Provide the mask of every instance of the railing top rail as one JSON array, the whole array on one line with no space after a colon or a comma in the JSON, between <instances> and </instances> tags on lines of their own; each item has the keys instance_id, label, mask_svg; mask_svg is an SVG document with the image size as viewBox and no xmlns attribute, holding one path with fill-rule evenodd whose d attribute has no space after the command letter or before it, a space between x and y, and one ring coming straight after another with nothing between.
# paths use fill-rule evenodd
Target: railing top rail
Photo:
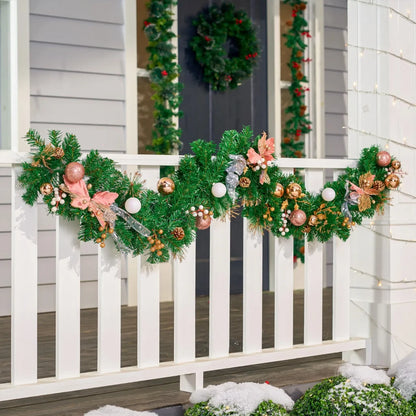
<instances>
[{"instance_id":1,"label":"railing top rail","mask_svg":"<svg viewBox=\"0 0 416 416\"><path fill-rule=\"evenodd\" d=\"M158 155L136 154L102 153L102 157L107 157L113 160L118 164L123 165L152 166L177 166L183 156L179 155ZM277 165L281 168L295 168L300 169L304 168L313 169L344 169L347 167L354 167L356 164L356 160L350 159L321 159L299 158L278 158ZM0 165L18 165L25 161L28 161L32 158L30 153L17 152L6 150L0 150Z\"/></svg>"}]
</instances>

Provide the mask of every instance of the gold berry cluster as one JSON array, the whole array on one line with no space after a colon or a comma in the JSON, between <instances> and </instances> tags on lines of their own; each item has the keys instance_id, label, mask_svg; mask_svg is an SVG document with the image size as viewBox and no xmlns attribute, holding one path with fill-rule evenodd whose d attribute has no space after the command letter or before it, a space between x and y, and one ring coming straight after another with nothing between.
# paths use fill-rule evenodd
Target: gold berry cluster
<instances>
[{"instance_id":1,"label":"gold berry cluster","mask_svg":"<svg viewBox=\"0 0 416 416\"><path fill-rule=\"evenodd\" d=\"M151 246L150 250L152 253L156 252L157 256L161 256L162 255L162 251L161 251L165 246L161 241L160 239L163 234L163 230L159 229L158 231L154 232L154 234L153 235L148 237L148 241Z\"/></svg>"},{"instance_id":2,"label":"gold berry cluster","mask_svg":"<svg viewBox=\"0 0 416 416\"><path fill-rule=\"evenodd\" d=\"M264 215L263 213L263 218L269 222L273 221L273 219L271 215L272 214L270 213L275 211L275 209L274 207L270 207L267 203L266 205L266 211Z\"/></svg>"},{"instance_id":3,"label":"gold berry cluster","mask_svg":"<svg viewBox=\"0 0 416 416\"><path fill-rule=\"evenodd\" d=\"M114 229L110 227L106 226L105 227L101 226L98 229L98 231L102 233L100 237L95 240L96 243L100 244L100 247L103 248L105 247L105 240L108 236L108 234L112 234L114 231Z\"/></svg>"}]
</instances>

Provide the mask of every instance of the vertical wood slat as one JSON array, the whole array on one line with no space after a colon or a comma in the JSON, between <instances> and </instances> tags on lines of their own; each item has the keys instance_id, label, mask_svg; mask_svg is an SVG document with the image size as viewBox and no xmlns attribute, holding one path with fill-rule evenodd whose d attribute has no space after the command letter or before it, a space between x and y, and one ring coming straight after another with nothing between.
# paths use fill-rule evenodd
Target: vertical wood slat
<instances>
[{"instance_id":1,"label":"vertical wood slat","mask_svg":"<svg viewBox=\"0 0 416 416\"><path fill-rule=\"evenodd\" d=\"M79 229L79 221L68 221L58 216L56 218L56 376L58 379L78 377L80 373L80 243L77 237Z\"/></svg>"},{"instance_id":2,"label":"vertical wood slat","mask_svg":"<svg viewBox=\"0 0 416 416\"><path fill-rule=\"evenodd\" d=\"M337 341L348 340L350 336L350 263L351 265L350 251L351 245L350 240L344 241L335 236L333 239L333 328L332 332L333 336L333 340ZM341 172L334 172L334 180L336 180Z\"/></svg>"},{"instance_id":3,"label":"vertical wood slat","mask_svg":"<svg viewBox=\"0 0 416 416\"><path fill-rule=\"evenodd\" d=\"M274 265L275 287L275 313L274 346L278 349L290 348L293 344L293 281L294 277L293 264L293 236L288 239L277 238L273 237L274 241Z\"/></svg>"},{"instance_id":4,"label":"vertical wood slat","mask_svg":"<svg viewBox=\"0 0 416 416\"><path fill-rule=\"evenodd\" d=\"M270 290L275 292L274 319L274 348L279 349L290 348L293 344L293 281L294 277L293 262L293 236L288 239L276 238L270 233L269 267L270 269ZM293 174L293 169L282 168L282 172L286 174Z\"/></svg>"},{"instance_id":5,"label":"vertical wood slat","mask_svg":"<svg viewBox=\"0 0 416 416\"><path fill-rule=\"evenodd\" d=\"M118 371L121 365L121 264L120 255L116 250L112 239L107 239L105 248L98 248L98 353L97 368L99 373Z\"/></svg>"},{"instance_id":6,"label":"vertical wood slat","mask_svg":"<svg viewBox=\"0 0 416 416\"><path fill-rule=\"evenodd\" d=\"M12 219L11 228L12 232L11 237L11 332L11 379L13 385L35 383L37 379L37 205L29 206L22 199L23 191L18 185L17 179L21 171L17 168L12 168L11 187L12 191L11 200Z\"/></svg>"},{"instance_id":7,"label":"vertical wood slat","mask_svg":"<svg viewBox=\"0 0 416 416\"><path fill-rule=\"evenodd\" d=\"M137 289L137 356L138 366L142 368L154 366L159 364L160 336L160 273L159 266L150 264L146 260L146 256L140 256L137 262L138 266ZM142 177L146 182L146 186L150 189L156 190L157 182L159 178L159 166L152 166L148 167L140 167Z\"/></svg>"},{"instance_id":8,"label":"vertical wood slat","mask_svg":"<svg viewBox=\"0 0 416 416\"><path fill-rule=\"evenodd\" d=\"M262 234L249 231L249 224L247 218L243 219L243 239L244 243L243 248L243 353L249 353L261 351L262 347Z\"/></svg>"},{"instance_id":9,"label":"vertical wood slat","mask_svg":"<svg viewBox=\"0 0 416 416\"><path fill-rule=\"evenodd\" d=\"M187 248L186 257L181 261L175 259L173 268L174 288L174 362L185 362L195 360L195 301L196 279L196 243L195 241Z\"/></svg>"},{"instance_id":10,"label":"vertical wood slat","mask_svg":"<svg viewBox=\"0 0 416 416\"><path fill-rule=\"evenodd\" d=\"M322 314L323 296L322 292L323 288L323 245L318 242L309 242L305 241L305 272L304 315L304 345L310 345L322 343ZM311 192L319 192L323 185L323 169L308 169L305 173L305 186Z\"/></svg>"},{"instance_id":11,"label":"vertical wood slat","mask_svg":"<svg viewBox=\"0 0 416 416\"><path fill-rule=\"evenodd\" d=\"M337 237L334 237L333 242L333 339L336 341L348 340L350 336L350 241L343 241Z\"/></svg>"},{"instance_id":12,"label":"vertical wood slat","mask_svg":"<svg viewBox=\"0 0 416 416\"><path fill-rule=\"evenodd\" d=\"M226 356L229 352L230 300L230 219L224 221L218 220L214 220L210 227L210 295L209 334L209 356L213 358Z\"/></svg>"}]
</instances>

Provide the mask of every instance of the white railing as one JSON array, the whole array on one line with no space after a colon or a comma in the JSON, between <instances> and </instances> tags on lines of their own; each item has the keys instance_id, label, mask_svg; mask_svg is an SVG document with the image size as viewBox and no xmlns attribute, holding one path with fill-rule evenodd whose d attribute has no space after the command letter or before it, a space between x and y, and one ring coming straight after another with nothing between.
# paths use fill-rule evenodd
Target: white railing
<instances>
[{"instance_id":1,"label":"white railing","mask_svg":"<svg viewBox=\"0 0 416 416\"><path fill-rule=\"evenodd\" d=\"M12 250L11 255L12 312L11 317L12 326L11 383L0 385L0 400L6 400L180 375L182 390L190 391L203 385L203 372L221 369L366 348L364 339L350 339L349 304L349 269L350 245L335 238L333 244L333 340L322 342L322 296L324 265L324 245L317 243L305 243L305 274L304 345L293 345L293 241L271 238L270 259L270 282L275 294L275 337L274 348L262 349L262 273L262 238L250 232L244 220L243 283L243 349L242 353L229 353L230 324L229 320L230 304L229 288L230 282L230 222L214 220L210 228L210 271L209 356L196 359L195 350L195 284L196 276L195 243L188 249L186 258L182 262L174 261L173 269L174 289L174 362L159 363L160 330L159 307L160 278L158 265L148 265L143 258L137 262L137 366L121 368L121 259L110 243L98 252L98 345L97 372L80 373L80 243L77 239L77 223L56 218L56 378L37 379L37 208L26 205L21 198L22 191L16 186L19 165L28 155L5 151L0 151L0 166L11 167ZM323 186L325 170L341 170L356 163L349 160L279 159L279 166L286 172L293 172L293 168L304 168L307 190L317 191ZM137 168L141 173L147 187L155 189L161 166L177 166L180 156L163 156L107 154L122 166Z\"/></svg>"}]
</instances>

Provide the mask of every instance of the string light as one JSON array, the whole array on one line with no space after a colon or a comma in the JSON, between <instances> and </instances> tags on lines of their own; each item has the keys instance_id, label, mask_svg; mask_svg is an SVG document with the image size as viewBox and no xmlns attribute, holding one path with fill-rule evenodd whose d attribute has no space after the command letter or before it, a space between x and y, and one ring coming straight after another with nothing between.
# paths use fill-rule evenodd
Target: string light
<instances>
[{"instance_id":1,"label":"string light","mask_svg":"<svg viewBox=\"0 0 416 416\"><path fill-rule=\"evenodd\" d=\"M393 98L393 105L396 105L398 100L399 101L411 107L416 107L416 104L409 101L400 97L390 93L382 92L377 91L378 85L379 84L375 84L375 87L376 91L364 90L359 90L355 87L357 87L357 82L355 81L354 80L353 85L354 91L359 93L366 94L376 94L382 96L390 97ZM350 88L348 91L352 91Z\"/></svg>"},{"instance_id":2,"label":"string light","mask_svg":"<svg viewBox=\"0 0 416 416\"><path fill-rule=\"evenodd\" d=\"M373 2L369 3L368 1L360 0L351 0L349 1L354 1L357 3L359 3L367 5L377 6L377 8L383 8L389 10L389 17L392 18L394 13L408 21L412 23L416 23L411 17L411 14L409 9L406 10L406 14L404 14L398 10L393 7L384 5L382 4Z\"/></svg>"},{"instance_id":3,"label":"string light","mask_svg":"<svg viewBox=\"0 0 416 416\"><path fill-rule=\"evenodd\" d=\"M405 345L413 350L416 348L416 346L411 345L397 336L395 335L372 317L365 309L356 302L353 300L351 300L352 303L366 315L373 324L375 326L380 329L384 331L393 338L399 342ZM399 358L396 351L395 351L397 360Z\"/></svg>"},{"instance_id":4,"label":"string light","mask_svg":"<svg viewBox=\"0 0 416 416\"><path fill-rule=\"evenodd\" d=\"M360 49L360 56L362 57L364 53L365 50L375 52L378 54L382 54L381 53L392 56L396 58L411 64L416 65L416 62L413 61L398 54L389 51L368 47L366 47L355 45L348 43L348 47L359 49Z\"/></svg>"},{"instance_id":5,"label":"string light","mask_svg":"<svg viewBox=\"0 0 416 416\"><path fill-rule=\"evenodd\" d=\"M388 142L384 145L387 150L390 146L389 145L390 142L405 148L416 150L416 147L407 144L407 139L402 141L377 135L369 131L357 129L354 128L349 126L348 130L364 135L370 136L376 139L378 139Z\"/></svg>"}]
</instances>

